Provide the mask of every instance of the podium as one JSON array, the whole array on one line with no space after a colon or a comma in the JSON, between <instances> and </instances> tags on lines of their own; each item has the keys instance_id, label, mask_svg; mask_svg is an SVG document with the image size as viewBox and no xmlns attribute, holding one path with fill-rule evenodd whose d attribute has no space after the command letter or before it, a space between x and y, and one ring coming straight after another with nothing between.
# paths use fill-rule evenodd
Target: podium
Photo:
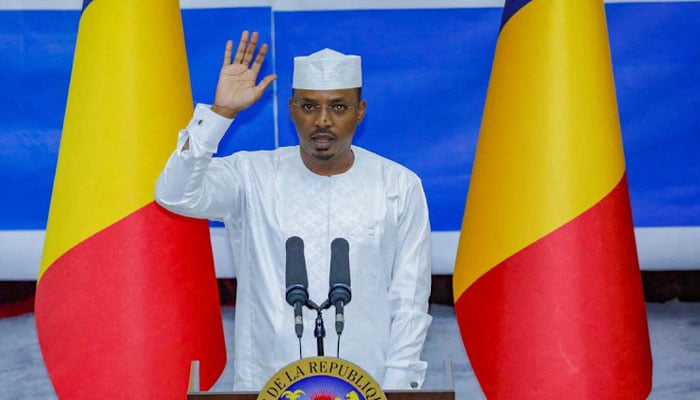
<instances>
[{"instance_id":1,"label":"podium","mask_svg":"<svg viewBox=\"0 0 700 400\"><path fill-rule=\"evenodd\" d=\"M451 360L443 361L441 382L436 384L437 388L427 388L416 390L388 390L384 391L387 400L455 400L453 366ZM187 400L257 400L259 393L248 391L214 392L200 391L199 382L199 362L193 360L191 364Z\"/></svg>"},{"instance_id":2,"label":"podium","mask_svg":"<svg viewBox=\"0 0 700 400\"><path fill-rule=\"evenodd\" d=\"M421 389L413 391L385 391L387 400L455 400L455 395L454 391L449 391ZM257 400L258 392L188 392L187 400Z\"/></svg>"}]
</instances>

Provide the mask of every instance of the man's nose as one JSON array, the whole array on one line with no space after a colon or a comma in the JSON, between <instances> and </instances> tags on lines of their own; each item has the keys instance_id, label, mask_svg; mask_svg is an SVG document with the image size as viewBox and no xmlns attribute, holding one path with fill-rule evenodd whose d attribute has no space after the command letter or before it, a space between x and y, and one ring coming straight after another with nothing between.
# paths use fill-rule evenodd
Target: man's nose
<instances>
[{"instance_id":1,"label":"man's nose","mask_svg":"<svg viewBox=\"0 0 700 400\"><path fill-rule=\"evenodd\" d=\"M326 107L320 107L316 116L315 125L321 127L327 127L332 125L332 116L330 110Z\"/></svg>"}]
</instances>

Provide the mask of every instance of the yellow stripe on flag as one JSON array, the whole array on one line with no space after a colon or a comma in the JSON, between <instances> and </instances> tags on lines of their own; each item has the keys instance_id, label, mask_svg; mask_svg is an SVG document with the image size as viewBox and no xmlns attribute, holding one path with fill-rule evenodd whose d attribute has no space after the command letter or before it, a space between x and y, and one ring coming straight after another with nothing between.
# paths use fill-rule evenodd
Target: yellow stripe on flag
<instances>
[{"instance_id":1,"label":"yellow stripe on flag","mask_svg":"<svg viewBox=\"0 0 700 400\"><path fill-rule=\"evenodd\" d=\"M49 215L46 241L39 276L60 256L78 243L152 201L155 181L175 143L177 130L184 126L192 111L191 93L179 4L176 0L96 0L87 6L81 18L79 36L76 47L57 170ZM135 164L128 160L141 160Z\"/></svg>"},{"instance_id":2,"label":"yellow stripe on flag","mask_svg":"<svg viewBox=\"0 0 700 400\"><path fill-rule=\"evenodd\" d=\"M609 48L602 1L533 0L515 14L504 26L498 40L466 207L456 264L464 267L455 269L454 290L456 297L492 267L583 212L597 202L619 182L624 172L624 162L610 60ZM561 15L575 15L577 18L560 18ZM543 132L562 132L543 136Z\"/></svg>"}]
</instances>

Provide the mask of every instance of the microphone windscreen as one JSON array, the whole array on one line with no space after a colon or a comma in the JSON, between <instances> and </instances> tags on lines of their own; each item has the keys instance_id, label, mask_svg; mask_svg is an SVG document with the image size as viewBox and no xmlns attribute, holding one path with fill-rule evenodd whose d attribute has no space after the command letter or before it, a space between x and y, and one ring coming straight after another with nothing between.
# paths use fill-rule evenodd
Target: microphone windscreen
<instances>
[{"instance_id":1,"label":"microphone windscreen","mask_svg":"<svg viewBox=\"0 0 700 400\"><path fill-rule=\"evenodd\" d=\"M302 239L296 236L292 236L286 240L286 286L288 287L296 285L300 285L307 289L308 286L308 281L305 262L304 251L304 243Z\"/></svg>"},{"instance_id":2,"label":"microphone windscreen","mask_svg":"<svg viewBox=\"0 0 700 400\"><path fill-rule=\"evenodd\" d=\"M337 238L332 241L331 246L330 278L330 286L332 287L337 284L341 284L350 287L349 247L349 245L346 239L342 238Z\"/></svg>"}]
</instances>

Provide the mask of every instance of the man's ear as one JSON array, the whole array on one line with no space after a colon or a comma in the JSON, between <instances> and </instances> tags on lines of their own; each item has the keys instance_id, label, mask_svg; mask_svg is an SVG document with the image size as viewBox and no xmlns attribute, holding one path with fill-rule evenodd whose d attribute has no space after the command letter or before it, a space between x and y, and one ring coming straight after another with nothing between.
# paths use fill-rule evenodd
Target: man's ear
<instances>
[{"instance_id":1,"label":"man's ear","mask_svg":"<svg viewBox=\"0 0 700 400\"><path fill-rule=\"evenodd\" d=\"M357 123L359 124L364 118L366 110L366 100L362 99L358 104Z\"/></svg>"}]
</instances>

